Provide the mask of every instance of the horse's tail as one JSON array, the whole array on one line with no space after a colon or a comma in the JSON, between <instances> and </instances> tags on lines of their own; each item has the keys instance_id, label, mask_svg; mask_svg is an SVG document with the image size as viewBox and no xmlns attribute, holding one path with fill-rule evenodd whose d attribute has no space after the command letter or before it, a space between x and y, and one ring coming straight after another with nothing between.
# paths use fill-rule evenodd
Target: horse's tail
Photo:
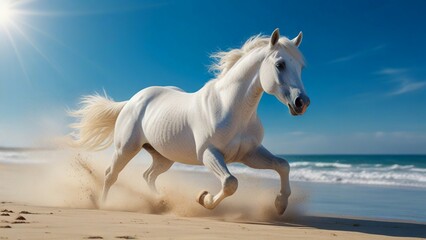
<instances>
[{"instance_id":1,"label":"horse's tail","mask_svg":"<svg viewBox=\"0 0 426 240\"><path fill-rule=\"evenodd\" d=\"M80 103L82 106L80 109L68 112L69 115L78 119L76 123L70 125L70 127L76 130L73 135L69 144L74 147L81 147L90 150L98 151L107 148L113 141L113 135L115 124L119 114L127 102L128 101L120 102L116 102L114 101L106 95L102 96L97 93L93 95L89 95L82 97Z\"/></svg>"}]
</instances>

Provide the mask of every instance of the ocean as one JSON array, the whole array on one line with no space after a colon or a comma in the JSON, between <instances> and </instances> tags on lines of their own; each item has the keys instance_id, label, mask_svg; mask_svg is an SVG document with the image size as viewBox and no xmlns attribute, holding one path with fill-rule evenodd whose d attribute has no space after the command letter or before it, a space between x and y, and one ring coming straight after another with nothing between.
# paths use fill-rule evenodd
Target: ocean
<instances>
[{"instance_id":1,"label":"ocean","mask_svg":"<svg viewBox=\"0 0 426 240\"><path fill-rule=\"evenodd\" d=\"M290 179L293 191L301 191L309 193L306 205L308 214L377 218L381 219L411 221L426 223L426 155L285 155L280 156L288 160L291 166ZM9 151L0 151L0 164L41 164L47 162L45 159L34 157L29 152ZM267 179L279 184L277 174L270 170L262 170L252 169L240 164L230 164L229 169L233 174L257 177ZM174 164L173 169L183 171L209 172L204 166L192 166L180 164ZM145 162L140 155L138 161Z\"/></svg>"},{"instance_id":2,"label":"ocean","mask_svg":"<svg viewBox=\"0 0 426 240\"><path fill-rule=\"evenodd\" d=\"M411 187L426 188L426 155L279 155L288 160L291 167L290 180L294 181L326 183L335 183L339 184L346 183L352 184L373 185ZM267 178L278 178L278 175L270 171L261 171L249 168L241 164L231 164L229 168L232 173L252 175ZM208 171L205 167L180 165L176 167L183 170Z\"/></svg>"},{"instance_id":3,"label":"ocean","mask_svg":"<svg viewBox=\"0 0 426 240\"><path fill-rule=\"evenodd\" d=\"M304 155L298 156L297 155L284 157L290 162L291 168L291 179L297 181L321 182L328 183L345 183L375 185L400 186L426 188L426 155Z\"/></svg>"}]
</instances>

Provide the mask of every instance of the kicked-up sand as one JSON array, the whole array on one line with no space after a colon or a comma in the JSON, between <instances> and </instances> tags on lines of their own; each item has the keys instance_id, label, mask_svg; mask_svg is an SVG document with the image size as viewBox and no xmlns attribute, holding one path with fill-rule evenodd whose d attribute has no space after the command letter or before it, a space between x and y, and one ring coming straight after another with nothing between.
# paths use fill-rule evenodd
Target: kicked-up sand
<instances>
[{"instance_id":1,"label":"kicked-up sand","mask_svg":"<svg viewBox=\"0 0 426 240\"><path fill-rule=\"evenodd\" d=\"M355 219L342 216L313 216L306 212L304 204L310 195L302 189L293 189L289 207L283 216L277 216L272 203L279 188L279 182L239 175L239 188L237 193L226 199L215 210L206 210L194 200L201 190L218 191L220 185L212 174L196 172L172 170L160 176L157 185L161 194L157 195L150 192L141 175L147 166L140 163L137 159L129 164L121 174L118 181L112 188L107 203L99 204L98 199L102 188L103 172L110 162L108 154L83 155L69 152L50 151L35 154L34 159L48 160L44 162L0 163L0 239L184 239L353 239L426 238L426 225L421 223L386 221L375 219ZM147 156L138 156L142 158L147 159Z\"/></svg>"}]
</instances>

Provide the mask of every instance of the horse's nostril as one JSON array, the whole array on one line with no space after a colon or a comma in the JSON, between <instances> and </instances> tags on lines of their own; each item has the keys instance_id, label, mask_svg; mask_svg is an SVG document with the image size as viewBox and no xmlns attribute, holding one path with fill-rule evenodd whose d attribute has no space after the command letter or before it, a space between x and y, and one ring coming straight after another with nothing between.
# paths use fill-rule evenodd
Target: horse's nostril
<instances>
[{"instance_id":1,"label":"horse's nostril","mask_svg":"<svg viewBox=\"0 0 426 240\"><path fill-rule=\"evenodd\" d=\"M303 107L304 103L303 99L301 97L297 97L295 101L295 105L298 109L299 108Z\"/></svg>"}]
</instances>

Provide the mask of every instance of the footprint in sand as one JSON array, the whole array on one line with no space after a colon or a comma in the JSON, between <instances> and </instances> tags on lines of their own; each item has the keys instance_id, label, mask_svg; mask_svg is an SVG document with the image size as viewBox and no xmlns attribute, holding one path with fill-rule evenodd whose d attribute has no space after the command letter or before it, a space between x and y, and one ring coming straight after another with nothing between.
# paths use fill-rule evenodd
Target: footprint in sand
<instances>
[{"instance_id":1,"label":"footprint in sand","mask_svg":"<svg viewBox=\"0 0 426 240\"><path fill-rule=\"evenodd\" d=\"M123 239L136 239L136 237L130 236L116 236L116 238Z\"/></svg>"},{"instance_id":2,"label":"footprint in sand","mask_svg":"<svg viewBox=\"0 0 426 240\"><path fill-rule=\"evenodd\" d=\"M5 209L1 211L0 212L5 213L13 213L13 211L6 209Z\"/></svg>"},{"instance_id":3,"label":"footprint in sand","mask_svg":"<svg viewBox=\"0 0 426 240\"><path fill-rule=\"evenodd\" d=\"M20 214L34 214L36 213L32 213L24 210L25 211L21 211Z\"/></svg>"},{"instance_id":4,"label":"footprint in sand","mask_svg":"<svg viewBox=\"0 0 426 240\"><path fill-rule=\"evenodd\" d=\"M26 218L22 216L18 216L12 224L26 224L30 222L26 222Z\"/></svg>"}]
</instances>

